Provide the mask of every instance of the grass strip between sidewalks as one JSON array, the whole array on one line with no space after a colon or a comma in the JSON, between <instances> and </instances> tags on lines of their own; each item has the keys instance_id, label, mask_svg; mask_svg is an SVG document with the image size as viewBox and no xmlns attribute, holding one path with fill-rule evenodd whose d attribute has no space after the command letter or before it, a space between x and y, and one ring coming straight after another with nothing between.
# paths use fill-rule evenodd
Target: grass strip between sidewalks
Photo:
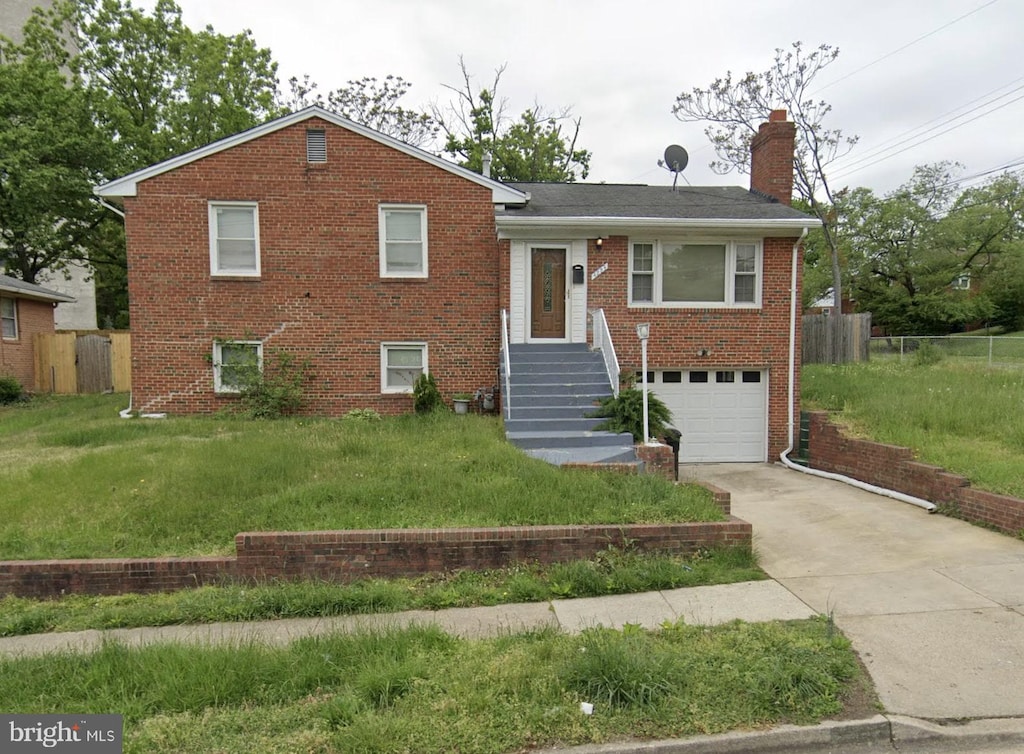
<instances>
[{"instance_id":1,"label":"grass strip between sidewalks","mask_svg":"<svg viewBox=\"0 0 1024 754\"><path fill-rule=\"evenodd\" d=\"M161 594L133 594L103 597L72 595L53 600L39 600L7 596L0 599L0 636L62 631L330 616L505 604L631 593L764 579L750 549L734 548L706 551L688 558L649 554L608 548L591 560L545 566L524 564L494 571L464 571L414 579L363 580L348 584L317 582L280 582L257 586L213 586Z\"/></svg>"},{"instance_id":2,"label":"grass strip between sidewalks","mask_svg":"<svg viewBox=\"0 0 1024 754\"><path fill-rule=\"evenodd\" d=\"M126 720L126 753L176 752L233 754L315 752L500 754L532 747L604 742L629 738L661 738L757 727L780 722L810 723L841 712L843 694L855 681L859 670L848 642L823 618L789 623L746 624L738 622L710 628L673 624L651 633L630 625L622 631L596 628L570 637L552 629L477 641L454 638L431 626L302 639L282 649L255 644L226 647L161 645L133 649L110 643L94 654L0 661L0 696L8 713L119 712ZM580 702L593 703L593 715L582 714Z\"/></svg>"}]
</instances>

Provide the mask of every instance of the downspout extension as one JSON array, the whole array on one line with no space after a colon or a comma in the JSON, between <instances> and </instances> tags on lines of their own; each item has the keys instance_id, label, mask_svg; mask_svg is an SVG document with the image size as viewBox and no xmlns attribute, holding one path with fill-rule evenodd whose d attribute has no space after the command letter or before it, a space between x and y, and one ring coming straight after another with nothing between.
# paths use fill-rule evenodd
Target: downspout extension
<instances>
[{"instance_id":1,"label":"downspout extension","mask_svg":"<svg viewBox=\"0 0 1024 754\"><path fill-rule=\"evenodd\" d=\"M794 447L794 412L796 404L795 387L795 348L797 317L797 305L796 296L798 284L797 277L799 248L810 230L805 226L792 251L790 300L791 304L789 341L788 390L788 446L780 455L780 462L788 468L814 476L844 483L857 488L920 507L932 514L938 509L934 503L894 490L884 488L842 475L809 468L795 463L788 458Z\"/></svg>"}]
</instances>

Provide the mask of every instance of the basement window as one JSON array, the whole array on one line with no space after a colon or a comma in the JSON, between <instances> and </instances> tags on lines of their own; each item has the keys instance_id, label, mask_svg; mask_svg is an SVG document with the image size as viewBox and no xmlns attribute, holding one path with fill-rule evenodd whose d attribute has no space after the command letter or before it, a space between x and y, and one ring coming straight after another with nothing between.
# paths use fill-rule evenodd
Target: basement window
<instances>
[{"instance_id":1,"label":"basement window","mask_svg":"<svg viewBox=\"0 0 1024 754\"><path fill-rule=\"evenodd\" d=\"M326 142L326 131L323 129L308 129L306 132L306 140L307 162L314 163L322 163L327 161Z\"/></svg>"}]
</instances>

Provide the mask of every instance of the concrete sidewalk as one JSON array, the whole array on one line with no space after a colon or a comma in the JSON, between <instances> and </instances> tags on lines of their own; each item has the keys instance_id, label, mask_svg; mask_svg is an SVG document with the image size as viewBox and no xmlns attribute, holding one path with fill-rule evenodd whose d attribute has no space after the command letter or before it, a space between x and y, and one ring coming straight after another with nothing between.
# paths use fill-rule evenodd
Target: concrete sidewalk
<instances>
[{"instance_id":1,"label":"concrete sidewalk","mask_svg":"<svg viewBox=\"0 0 1024 754\"><path fill-rule=\"evenodd\" d=\"M598 625L619 628L628 623L652 629L681 618L690 624L711 625L737 619L752 621L807 618L815 614L812 609L773 580L606 597L481 607L324 618L311 618L70 632L0 638L0 657L31 657L57 652L85 652L97 650L105 640L113 640L132 647L164 642L197 644L262 642L281 645L302 637L368 629L433 624L454 635L473 639L541 627L557 627L571 633Z\"/></svg>"}]
</instances>

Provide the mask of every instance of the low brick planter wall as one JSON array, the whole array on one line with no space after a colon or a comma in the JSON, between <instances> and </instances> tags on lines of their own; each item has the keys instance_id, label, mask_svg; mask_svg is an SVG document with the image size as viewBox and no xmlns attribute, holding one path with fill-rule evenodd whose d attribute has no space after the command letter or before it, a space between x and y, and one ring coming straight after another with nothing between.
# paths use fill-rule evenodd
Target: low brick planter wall
<instances>
[{"instance_id":1,"label":"low brick planter wall","mask_svg":"<svg viewBox=\"0 0 1024 754\"><path fill-rule=\"evenodd\" d=\"M948 506L959 516L973 522L989 525L1007 533L1016 534L1024 529L1024 500L972 488L968 479L939 467L915 461L911 449L847 437L838 426L830 422L827 412L812 412L810 416L809 463L812 468L841 474L872 484L928 500L940 506Z\"/></svg>"},{"instance_id":2,"label":"low brick planter wall","mask_svg":"<svg viewBox=\"0 0 1024 754\"><path fill-rule=\"evenodd\" d=\"M258 582L279 579L316 579L346 582L359 578L413 576L446 570L499 568L520 561L550 563L589 558L610 546L633 546L643 551L688 554L715 546L752 546L751 524L733 517L723 522L646 525L612 525L331 531L238 533L235 557L21 561L0 561L0 593L31 597L55 597L64 594L109 594L168 591L223 582Z\"/></svg>"}]
</instances>

